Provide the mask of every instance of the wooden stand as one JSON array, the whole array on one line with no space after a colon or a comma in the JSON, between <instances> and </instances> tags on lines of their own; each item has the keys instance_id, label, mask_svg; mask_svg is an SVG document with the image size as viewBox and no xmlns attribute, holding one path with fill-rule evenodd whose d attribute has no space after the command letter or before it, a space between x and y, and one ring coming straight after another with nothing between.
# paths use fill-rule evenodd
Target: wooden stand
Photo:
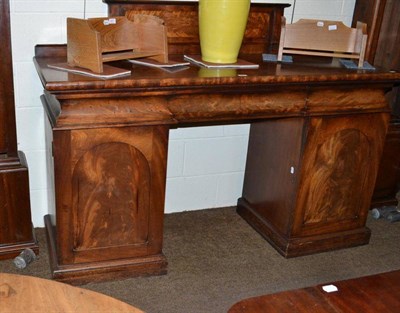
<instances>
[{"instance_id":1,"label":"wooden stand","mask_svg":"<svg viewBox=\"0 0 400 313\"><path fill-rule=\"evenodd\" d=\"M350 28L346 26L341 22L335 21L317 20L301 19L297 22L292 24L286 25L285 19L283 19L278 57L278 61L282 61L283 53L316 56L346 58L358 60L358 67L363 68L365 51L367 42L367 25L363 23L357 23L357 28Z\"/></svg>"},{"instance_id":2,"label":"wooden stand","mask_svg":"<svg viewBox=\"0 0 400 313\"><path fill-rule=\"evenodd\" d=\"M67 25L68 64L89 69L96 73L103 73L103 63L112 61L147 57L164 63L168 63L168 52L166 30L163 20L155 16L136 14L128 17L94 18L85 20L73 18L67 18Z\"/></svg>"},{"instance_id":3,"label":"wooden stand","mask_svg":"<svg viewBox=\"0 0 400 313\"><path fill-rule=\"evenodd\" d=\"M27 248L33 249L37 254L39 251L38 245L33 230L31 219L29 189L28 169L25 157L21 151L17 151L14 99L12 65L10 32L9 15L9 4L8 0L0 1L0 32L1 36L0 63L0 72L2 76L0 87L0 195L1 202L0 205L0 259L12 258L16 256L23 250Z\"/></svg>"}]
</instances>

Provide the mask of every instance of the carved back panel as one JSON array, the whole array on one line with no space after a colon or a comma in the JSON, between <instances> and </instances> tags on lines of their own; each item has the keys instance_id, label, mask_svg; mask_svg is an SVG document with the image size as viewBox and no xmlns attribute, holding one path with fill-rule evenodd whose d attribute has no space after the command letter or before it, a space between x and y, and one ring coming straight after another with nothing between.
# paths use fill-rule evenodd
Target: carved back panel
<instances>
[{"instance_id":1,"label":"carved back panel","mask_svg":"<svg viewBox=\"0 0 400 313\"><path fill-rule=\"evenodd\" d=\"M200 53L198 29L198 3L186 1L140 1L130 0L126 1L104 0L102 1L108 4L110 16L117 16L137 14L148 14L157 16L163 19L167 27L169 50L169 54L187 54ZM279 43L281 24L284 8L290 6L287 4L270 4L252 3L247 26L240 54L270 52L277 51Z\"/></svg>"}]
</instances>

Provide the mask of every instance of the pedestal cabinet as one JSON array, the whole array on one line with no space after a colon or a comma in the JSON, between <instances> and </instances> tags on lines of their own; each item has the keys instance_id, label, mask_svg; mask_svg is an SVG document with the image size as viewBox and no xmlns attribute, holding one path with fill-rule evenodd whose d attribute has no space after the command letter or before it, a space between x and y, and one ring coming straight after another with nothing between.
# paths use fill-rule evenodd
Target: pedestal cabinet
<instances>
[{"instance_id":1,"label":"pedestal cabinet","mask_svg":"<svg viewBox=\"0 0 400 313\"><path fill-rule=\"evenodd\" d=\"M53 131L53 153L55 161L55 188L57 208L66 208L57 211L57 215L47 215L45 219L46 227L51 230L53 225L57 225L57 234L49 232L50 256L54 270L52 275L59 280L67 276L71 279L75 277L73 270L77 271L80 281L96 273L104 278L127 276L141 269L141 273L161 274L166 272L166 259L162 252L163 224L166 162L167 152L168 128L164 126L146 126L142 127L107 127ZM71 264L76 264L71 272ZM114 267L120 270L114 272Z\"/></svg>"},{"instance_id":2,"label":"pedestal cabinet","mask_svg":"<svg viewBox=\"0 0 400 313\"><path fill-rule=\"evenodd\" d=\"M400 72L400 1L396 0L357 0L354 13L353 24L359 21L367 23L369 36L366 54L366 59L372 64L390 70ZM396 194L400 189L400 96L399 87L396 87L388 97L392 110L391 119L387 136L380 168L379 170L372 202L372 206L378 206L392 204L397 204Z\"/></svg>"},{"instance_id":3,"label":"pedestal cabinet","mask_svg":"<svg viewBox=\"0 0 400 313\"><path fill-rule=\"evenodd\" d=\"M10 21L9 0L0 0L0 33L1 37L0 46L0 73L1 77L0 84L0 259L12 258L20 253L24 249L31 248L38 254L38 246L34 234L31 220L29 188L28 166L23 152L17 150L15 114L14 103L13 76L12 64L10 32Z\"/></svg>"},{"instance_id":4,"label":"pedestal cabinet","mask_svg":"<svg viewBox=\"0 0 400 313\"><path fill-rule=\"evenodd\" d=\"M251 125L248 156L244 180L243 195L238 204L238 212L285 257L291 257L367 243L371 233L365 226L370 198L376 176L388 119L387 114L365 114L356 116L297 118L258 122ZM350 101L357 102L357 95L343 92ZM311 95L310 106L314 102ZM376 129L369 127L376 124Z\"/></svg>"}]
</instances>

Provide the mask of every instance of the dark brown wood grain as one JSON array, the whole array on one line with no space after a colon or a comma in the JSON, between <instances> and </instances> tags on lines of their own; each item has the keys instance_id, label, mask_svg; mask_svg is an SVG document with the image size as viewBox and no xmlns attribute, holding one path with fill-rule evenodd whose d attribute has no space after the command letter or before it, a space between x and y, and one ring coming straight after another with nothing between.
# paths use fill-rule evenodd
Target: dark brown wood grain
<instances>
[{"instance_id":1,"label":"dark brown wood grain","mask_svg":"<svg viewBox=\"0 0 400 313\"><path fill-rule=\"evenodd\" d=\"M293 64L262 63L260 50L255 54L243 54L246 60L259 64L259 68L250 70L231 70L227 73L190 66L184 70L173 73L117 61L114 66L132 69L131 75L112 80L100 80L50 69L46 64L65 62L64 46L37 46L35 64L45 90L42 100L52 128L52 137L47 138L49 148L53 145L56 209L45 218L50 250L52 272L55 279L76 284L130 276L166 273L167 262L162 252L163 221L166 175L166 162L169 129L177 127L252 122L243 194L238 204L238 212L276 248L285 256L296 256L368 243L370 232L364 225L387 125L389 110L384 94L400 79L400 75L381 70L369 72L348 70L334 62L326 63L297 61ZM155 14L165 14L181 27L194 16L194 4L150 1L108 1L111 15L121 14L128 10L154 10ZM185 48L198 47L198 39L172 27L174 43ZM251 24L249 32L262 36L266 35ZM176 60L183 60L183 55L172 55ZM278 5L276 11L282 13L282 6ZM275 6L267 5L273 12ZM328 191L323 186L332 186Z\"/></svg>"},{"instance_id":2,"label":"dark brown wood grain","mask_svg":"<svg viewBox=\"0 0 400 313\"><path fill-rule=\"evenodd\" d=\"M375 187L372 204L374 207L397 203L396 194L400 189L400 157L399 159L400 151L400 121L396 120L392 120L389 127L382 156Z\"/></svg>"},{"instance_id":3,"label":"dark brown wood grain","mask_svg":"<svg viewBox=\"0 0 400 313\"><path fill-rule=\"evenodd\" d=\"M295 119L283 119L252 124L242 199L238 203L238 212L285 257L292 257L337 248L365 244L369 241L370 231L364 226L378 169L388 122L388 114L364 114L333 117L329 116ZM372 129L370 125L377 125Z\"/></svg>"},{"instance_id":4,"label":"dark brown wood grain","mask_svg":"<svg viewBox=\"0 0 400 313\"><path fill-rule=\"evenodd\" d=\"M0 20L1 48L0 55L2 59L0 63L0 72L2 76L0 83L0 120L2 121L0 127L0 153L5 154L9 157L17 157L16 134L16 130L14 106L13 79L12 80L13 72L12 66L11 47L10 20L9 9L9 0L5 0L1 2L0 7L1 20Z\"/></svg>"},{"instance_id":5,"label":"dark brown wood grain","mask_svg":"<svg viewBox=\"0 0 400 313\"><path fill-rule=\"evenodd\" d=\"M23 152L17 150L15 112L11 45L9 0L0 1L0 33L1 37L0 46L0 73L1 77L0 84L0 259L12 258L19 254L23 249L31 248L38 254L38 247L32 225L30 208L28 166Z\"/></svg>"},{"instance_id":6,"label":"dark brown wood grain","mask_svg":"<svg viewBox=\"0 0 400 313\"><path fill-rule=\"evenodd\" d=\"M128 127L79 129L54 133L55 183L57 199L57 207L68 207L69 210L57 210L57 238L52 239L57 243L58 255L56 267L61 269L53 275L61 281L64 277L62 270L63 265L77 264L65 274L70 278L89 262L98 264L98 272L105 271L100 264L105 261L121 265L130 261L134 263L138 260L142 263L149 262L159 265L151 271L152 274L164 272L166 264L165 258L162 254L162 226L165 186L167 128L160 126L146 126L142 127ZM82 278L74 281L83 282Z\"/></svg>"},{"instance_id":7,"label":"dark brown wood grain","mask_svg":"<svg viewBox=\"0 0 400 313\"><path fill-rule=\"evenodd\" d=\"M381 312L390 313L397 313L400 309L400 301L397 296L400 291L400 286L398 282L400 278L400 271L393 271L364 277L329 283L306 288L272 294L242 300L232 306L227 313L303 313L307 312L322 313L356 313L360 312L371 313ZM329 293L325 292L321 287L332 284L337 287L338 291Z\"/></svg>"},{"instance_id":8,"label":"dark brown wood grain","mask_svg":"<svg viewBox=\"0 0 400 313\"><path fill-rule=\"evenodd\" d=\"M368 24L369 32L367 58L370 63L389 70L400 71L400 2L395 0L364 0L356 2L353 20L353 25L358 21L362 21ZM392 115L387 138L384 148L381 165L376 183L372 204L375 208L377 206L397 204L396 194L400 189L400 169L397 155L400 149L400 135L399 131L400 119L400 94L398 86L388 96L389 101L392 111Z\"/></svg>"},{"instance_id":9,"label":"dark brown wood grain","mask_svg":"<svg viewBox=\"0 0 400 313\"><path fill-rule=\"evenodd\" d=\"M382 21L384 9L387 0L357 0L353 16L352 28L353 26L354 28L358 21L363 22L367 24L368 32L368 38L365 59L372 64L373 64L374 59L377 48Z\"/></svg>"}]
</instances>

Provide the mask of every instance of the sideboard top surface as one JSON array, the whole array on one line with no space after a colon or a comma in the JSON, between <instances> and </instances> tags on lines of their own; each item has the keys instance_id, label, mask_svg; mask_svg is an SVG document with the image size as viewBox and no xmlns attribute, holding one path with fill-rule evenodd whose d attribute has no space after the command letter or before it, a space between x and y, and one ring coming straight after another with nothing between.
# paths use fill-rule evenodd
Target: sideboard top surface
<instances>
[{"instance_id":1,"label":"sideboard top surface","mask_svg":"<svg viewBox=\"0 0 400 313\"><path fill-rule=\"evenodd\" d=\"M134 65L127 61L121 61L113 64L122 68L131 69L131 75L114 79L104 80L76 74L69 73L49 68L47 64L65 62L65 57L59 56L55 57L39 53L39 56L35 57L34 61L45 89L52 92L87 90L109 90L155 88L160 89L181 88L190 89L207 88L211 89L218 87L237 88L241 86L262 88L279 85L310 85L333 84L354 84L361 83L365 84L384 83L394 84L400 82L400 73L393 73L378 69L374 71L356 70L350 70L342 67L336 62L329 63L303 62L295 62L291 64L286 64L267 62L263 62L261 55L248 55L244 59L259 64L259 69L217 69L206 69L191 65L187 69L173 73L156 68ZM183 55L171 57L183 61Z\"/></svg>"},{"instance_id":2,"label":"sideboard top surface","mask_svg":"<svg viewBox=\"0 0 400 313\"><path fill-rule=\"evenodd\" d=\"M92 90L101 91L139 90L144 91L155 90L159 92L166 90L187 90L191 93L195 90L220 91L222 86L227 91L237 92L250 89L259 91L271 86L338 84L362 84L386 83L393 84L400 81L400 73L392 73L378 70L374 71L348 70L339 65L337 60L310 58L312 59L296 58L294 64L266 63L262 61L262 53L275 54L279 40L283 11L287 4L267 4L253 3L250 9L249 19L239 57L248 61L259 64L259 69L212 70L191 66L187 69L173 73L167 72L159 69L133 65L125 60L113 65L131 70L131 75L115 79L105 80L97 79L50 69L46 66L51 63L66 62L66 45L45 45L36 47L35 56L35 64L45 89L53 93L61 93ZM136 14L154 14L163 19L168 30L168 47L170 59L183 61L183 54L200 54L198 31L197 2L184 1L124 0L103 0L109 7L109 16L123 15L128 12Z\"/></svg>"}]
</instances>

